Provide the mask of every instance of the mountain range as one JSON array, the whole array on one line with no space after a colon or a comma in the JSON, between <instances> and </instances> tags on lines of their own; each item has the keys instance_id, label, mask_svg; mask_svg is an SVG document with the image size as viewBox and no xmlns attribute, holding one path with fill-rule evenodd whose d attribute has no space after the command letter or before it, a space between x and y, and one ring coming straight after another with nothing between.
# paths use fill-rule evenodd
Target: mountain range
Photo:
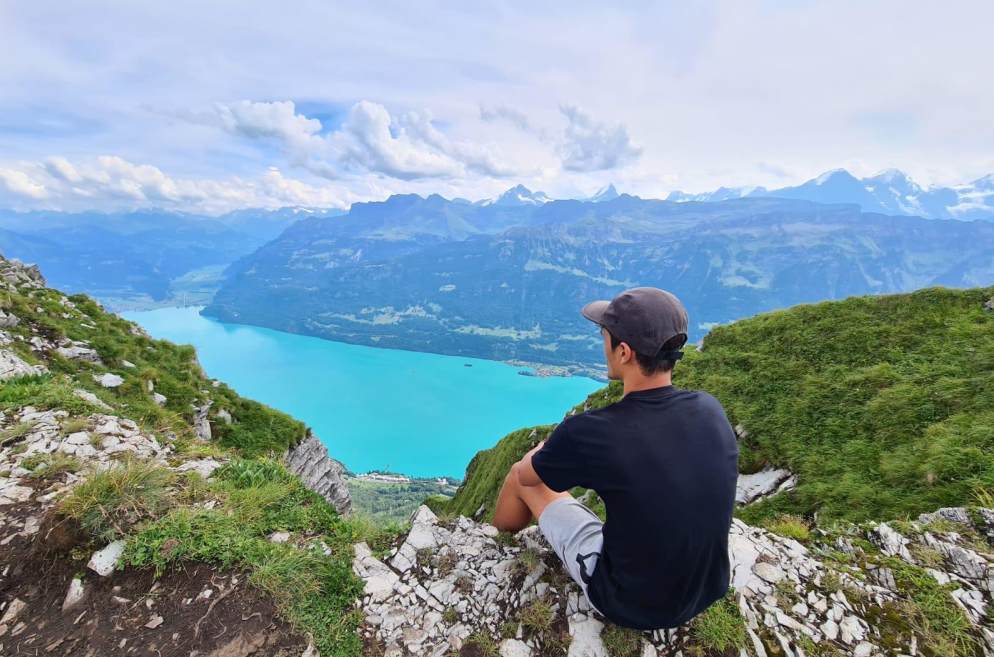
<instances>
[{"instance_id":1,"label":"mountain range","mask_svg":"<svg viewBox=\"0 0 994 657\"><path fill-rule=\"evenodd\" d=\"M349 342L404 349L561 365L589 370L602 361L600 336L577 310L587 300L612 297L629 286L652 285L672 290L685 301L692 319L690 340L697 340L715 325L771 309L859 294L907 291L929 286L969 287L994 283L994 223L967 221L951 222L865 212L855 205L756 197L704 203L647 200L623 194L611 200L473 204L433 196L396 195L383 202L355 204L344 217L310 217L294 223L281 236L230 266L226 281L203 312L215 318ZM532 197L523 187L513 197Z\"/></svg>"},{"instance_id":2,"label":"mountain range","mask_svg":"<svg viewBox=\"0 0 994 657\"><path fill-rule=\"evenodd\" d=\"M721 187L711 192L692 194L677 191L669 194L667 200L682 202L692 201L703 202L719 201L747 197L769 197L805 200L823 203L854 203L865 211L896 215L911 215L939 219L983 220L994 221L994 173L965 184L948 187L922 187L901 171L892 169L864 178L857 178L844 169L835 169L800 185L769 190L763 187L751 187L737 188Z\"/></svg>"}]
</instances>

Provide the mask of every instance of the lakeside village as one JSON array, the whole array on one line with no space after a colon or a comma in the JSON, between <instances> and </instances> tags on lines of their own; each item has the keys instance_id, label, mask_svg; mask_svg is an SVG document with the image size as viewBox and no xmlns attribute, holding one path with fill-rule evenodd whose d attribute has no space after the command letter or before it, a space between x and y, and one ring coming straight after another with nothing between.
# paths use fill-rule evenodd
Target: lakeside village
<instances>
[{"instance_id":1,"label":"lakeside village","mask_svg":"<svg viewBox=\"0 0 994 657\"><path fill-rule=\"evenodd\" d=\"M461 484L461 480L450 477L417 478L397 473L374 471L361 474L347 473L347 476L358 480L385 483L401 484L420 483L429 483L441 486L446 486L457 487Z\"/></svg>"}]
</instances>

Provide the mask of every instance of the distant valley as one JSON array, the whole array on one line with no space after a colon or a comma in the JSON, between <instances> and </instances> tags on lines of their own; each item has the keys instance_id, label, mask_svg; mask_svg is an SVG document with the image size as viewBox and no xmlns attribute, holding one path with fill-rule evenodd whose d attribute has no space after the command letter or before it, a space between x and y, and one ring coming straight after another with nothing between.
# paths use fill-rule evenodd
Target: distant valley
<instances>
[{"instance_id":1,"label":"distant valley","mask_svg":"<svg viewBox=\"0 0 994 657\"><path fill-rule=\"evenodd\" d=\"M26 212L0 211L0 252L40 266L54 285L71 293L86 292L114 309L132 309L184 303L204 303L210 299L222 280L225 269L234 261L274 238L301 216L315 215L328 216L334 212L286 208L278 211L256 210L239 211L216 217L160 211L141 211L111 214L97 213Z\"/></svg>"}]
</instances>

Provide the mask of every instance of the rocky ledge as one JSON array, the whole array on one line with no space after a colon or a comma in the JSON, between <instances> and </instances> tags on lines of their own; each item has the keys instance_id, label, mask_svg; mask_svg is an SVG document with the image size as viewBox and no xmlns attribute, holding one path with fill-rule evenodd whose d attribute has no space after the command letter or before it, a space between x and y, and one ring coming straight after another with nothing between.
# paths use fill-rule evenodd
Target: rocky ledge
<instances>
[{"instance_id":1,"label":"rocky ledge","mask_svg":"<svg viewBox=\"0 0 994 657\"><path fill-rule=\"evenodd\" d=\"M804 543L734 520L730 533L731 589L729 596L686 626L663 631L635 632L613 627L590 608L534 525L513 537L464 517L442 522L424 505L413 516L411 529L401 544L380 560L365 544L356 545L354 570L364 581L365 640L387 657L407 655L499 654L503 657L564 654L575 657L729 654L768 656L850 655L854 656L994 654L994 635L988 617L994 586L994 560L989 539L994 535L994 510L952 508L921 516L917 522L850 526L832 534L814 529Z\"/></svg>"},{"instance_id":2,"label":"rocky ledge","mask_svg":"<svg viewBox=\"0 0 994 657\"><path fill-rule=\"evenodd\" d=\"M299 476L307 487L323 496L340 514L347 515L352 511L351 497L344 479L344 468L341 463L331 458L326 448L315 435L309 432L306 438L289 450L285 460L290 471Z\"/></svg>"}]
</instances>

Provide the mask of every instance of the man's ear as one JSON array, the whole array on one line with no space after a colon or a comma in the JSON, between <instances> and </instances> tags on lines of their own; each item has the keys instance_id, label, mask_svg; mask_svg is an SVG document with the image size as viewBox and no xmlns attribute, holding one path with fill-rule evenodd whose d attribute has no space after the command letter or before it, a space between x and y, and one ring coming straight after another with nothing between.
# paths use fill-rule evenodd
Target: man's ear
<instances>
[{"instance_id":1,"label":"man's ear","mask_svg":"<svg viewBox=\"0 0 994 657\"><path fill-rule=\"evenodd\" d=\"M621 350L620 358L620 362L623 364L630 362L634 356L634 352L626 342L622 342L618 345Z\"/></svg>"}]
</instances>

